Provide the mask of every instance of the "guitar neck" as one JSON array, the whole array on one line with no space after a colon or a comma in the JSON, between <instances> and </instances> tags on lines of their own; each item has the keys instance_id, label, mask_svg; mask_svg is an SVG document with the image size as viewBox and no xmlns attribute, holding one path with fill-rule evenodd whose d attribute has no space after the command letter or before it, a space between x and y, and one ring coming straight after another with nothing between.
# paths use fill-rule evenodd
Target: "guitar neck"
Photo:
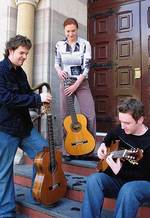
<instances>
[{"instance_id":1,"label":"guitar neck","mask_svg":"<svg viewBox=\"0 0 150 218\"><path fill-rule=\"evenodd\" d=\"M68 110L72 120L72 124L76 125L77 123L78 125L78 122L74 106L74 94L73 94L69 96L67 96L67 102ZM64 82L64 87L66 88L70 86L70 85L74 83L71 78L66 78Z\"/></svg>"},{"instance_id":2,"label":"guitar neck","mask_svg":"<svg viewBox=\"0 0 150 218\"><path fill-rule=\"evenodd\" d=\"M71 117L72 121L73 124L77 124L78 122L75 110L74 106L74 102L73 95L69 96L67 96L67 102L69 113Z\"/></svg>"},{"instance_id":3,"label":"guitar neck","mask_svg":"<svg viewBox=\"0 0 150 218\"><path fill-rule=\"evenodd\" d=\"M121 158L125 156L126 150L117 150L119 151L115 151L111 152L113 158Z\"/></svg>"},{"instance_id":4,"label":"guitar neck","mask_svg":"<svg viewBox=\"0 0 150 218\"><path fill-rule=\"evenodd\" d=\"M55 151L54 139L53 132L53 126L52 115L50 114L47 115L48 129L48 139L49 145L50 161L50 166L52 171L54 170L56 166Z\"/></svg>"}]
</instances>

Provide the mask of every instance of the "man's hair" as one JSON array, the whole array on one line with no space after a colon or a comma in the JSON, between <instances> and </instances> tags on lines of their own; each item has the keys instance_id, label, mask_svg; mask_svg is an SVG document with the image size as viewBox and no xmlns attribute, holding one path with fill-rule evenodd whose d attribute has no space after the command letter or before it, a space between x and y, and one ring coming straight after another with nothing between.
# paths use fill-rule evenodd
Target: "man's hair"
<instances>
[{"instance_id":1,"label":"man's hair","mask_svg":"<svg viewBox=\"0 0 150 218\"><path fill-rule=\"evenodd\" d=\"M118 112L124 113L128 113L137 121L138 121L140 117L144 116L144 106L142 102L134 98L129 98L131 99L127 99L122 102L118 105Z\"/></svg>"},{"instance_id":2,"label":"man's hair","mask_svg":"<svg viewBox=\"0 0 150 218\"><path fill-rule=\"evenodd\" d=\"M77 27L78 30L78 23L76 19L72 18L67 18L64 22L63 26L65 27L65 26L73 24Z\"/></svg>"},{"instance_id":3,"label":"man's hair","mask_svg":"<svg viewBox=\"0 0 150 218\"><path fill-rule=\"evenodd\" d=\"M6 42L6 46L4 56L7 57L9 56L9 51L10 49L15 50L20 46L25 47L29 49L32 47L32 42L31 44L30 38L29 40L26 36L20 35L16 35L16 36L9 39L10 40Z\"/></svg>"}]
</instances>

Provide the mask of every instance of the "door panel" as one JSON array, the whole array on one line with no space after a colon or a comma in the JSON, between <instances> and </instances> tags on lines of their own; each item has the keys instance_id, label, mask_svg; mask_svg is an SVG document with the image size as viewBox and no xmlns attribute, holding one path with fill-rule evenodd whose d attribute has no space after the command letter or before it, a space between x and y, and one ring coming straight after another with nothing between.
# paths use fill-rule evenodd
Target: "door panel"
<instances>
[{"instance_id":1,"label":"door panel","mask_svg":"<svg viewBox=\"0 0 150 218\"><path fill-rule=\"evenodd\" d=\"M109 0L109 4L104 3L104 1L95 1L89 4L88 18L89 30L88 32L89 40L92 46L92 53L93 55L90 74L90 85L94 97L96 110L97 122L97 131L106 131L110 129L115 125L117 112L116 111L116 107L119 101L127 97L132 96L141 99L141 48L140 15L141 1L119 1Z\"/></svg>"},{"instance_id":2,"label":"door panel","mask_svg":"<svg viewBox=\"0 0 150 218\"><path fill-rule=\"evenodd\" d=\"M144 104L145 108L145 121L150 127L150 1L149 0L141 2L141 39L142 57L142 100Z\"/></svg>"}]
</instances>

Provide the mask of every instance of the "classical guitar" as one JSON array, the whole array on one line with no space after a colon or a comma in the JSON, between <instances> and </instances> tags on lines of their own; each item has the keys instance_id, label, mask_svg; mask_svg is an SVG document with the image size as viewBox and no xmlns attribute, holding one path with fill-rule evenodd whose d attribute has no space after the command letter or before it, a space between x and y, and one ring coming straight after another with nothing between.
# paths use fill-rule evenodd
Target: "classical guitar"
<instances>
[{"instance_id":1,"label":"classical guitar","mask_svg":"<svg viewBox=\"0 0 150 218\"><path fill-rule=\"evenodd\" d=\"M63 197L65 193L67 188L67 184L65 176L63 171L61 167L61 158L62 156L60 151L55 149L53 135L52 114L46 109L47 118L48 130L48 135L49 147L45 147L42 151L37 154L34 160L34 164L37 172L36 175L33 186L32 192L33 196L36 200L42 204L46 205L50 205L56 203L59 199Z\"/></svg>"},{"instance_id":2,"label":"classical guitar","mask_svg":"<svg viewBox=\"0 0 150 218\"><path fill-rule=\"evenodd\" d=\"M113 159L120 158L124 160L128 160L130 163L134 164L138 164L138 162L143 156L143 150L138 148L134 149L130 149L128 150L126 149L122 150L118 150L118 145L119 141L116 141L116 143L112 143L110 147L109 149L108 147L108 152L107 156L111 154ZM102 160L101 159L98 163L97 167L98 171L105 171L109 166L106 161L106 159Z\"/></svg>"},{"instance_id":3,"label":"classical guitar","mask_svg":"<svg viewBox=\"0 0 150 218\"><path fill-rule=\"evenodd\" d=\"M95 146L95 140L91 133L88 131L87 126L87 121L86 117L82 114L78 113L79 114L76 114L74 106L74 97L72 94L71 96L67 96L67 100L68 110L70 115L65 117L64 122L64 127L66 131L66 135L64 143L65 150L71 155L79 156L91 153L94 150ZM64 83L64 86L67 87L69 86L71 82L69 78L67 78Z\"/></svg>"}]
</instances>

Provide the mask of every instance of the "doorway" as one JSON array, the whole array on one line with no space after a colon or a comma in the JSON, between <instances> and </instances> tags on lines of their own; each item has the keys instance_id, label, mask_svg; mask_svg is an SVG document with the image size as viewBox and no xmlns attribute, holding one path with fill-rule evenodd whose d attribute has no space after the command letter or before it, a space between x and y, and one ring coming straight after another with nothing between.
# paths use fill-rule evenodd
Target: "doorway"
<instances>
[{"instance_id":1,"label":"doorway","mask_svg":"<svg viewBox=\"0 0 150 218\"><path fill-rule=\"evenodd\" d=\"M146 118L147 123L150 123L149 120L150 97L149 92L150 79L149 74L150 36L150 5L148 4L148 0L143 1L131 0L109 0L105 1L97 0L98 1L88 0L88 38L92 47L92 58L91 69L89 75L90 86L91 88L95 103L97 122L97 131L101 132L105 132L111 129L117 123L117 112L116 107L119 102L128 97L135 97L142 100L145 106Z\"/></svg>"}]
</instances>

